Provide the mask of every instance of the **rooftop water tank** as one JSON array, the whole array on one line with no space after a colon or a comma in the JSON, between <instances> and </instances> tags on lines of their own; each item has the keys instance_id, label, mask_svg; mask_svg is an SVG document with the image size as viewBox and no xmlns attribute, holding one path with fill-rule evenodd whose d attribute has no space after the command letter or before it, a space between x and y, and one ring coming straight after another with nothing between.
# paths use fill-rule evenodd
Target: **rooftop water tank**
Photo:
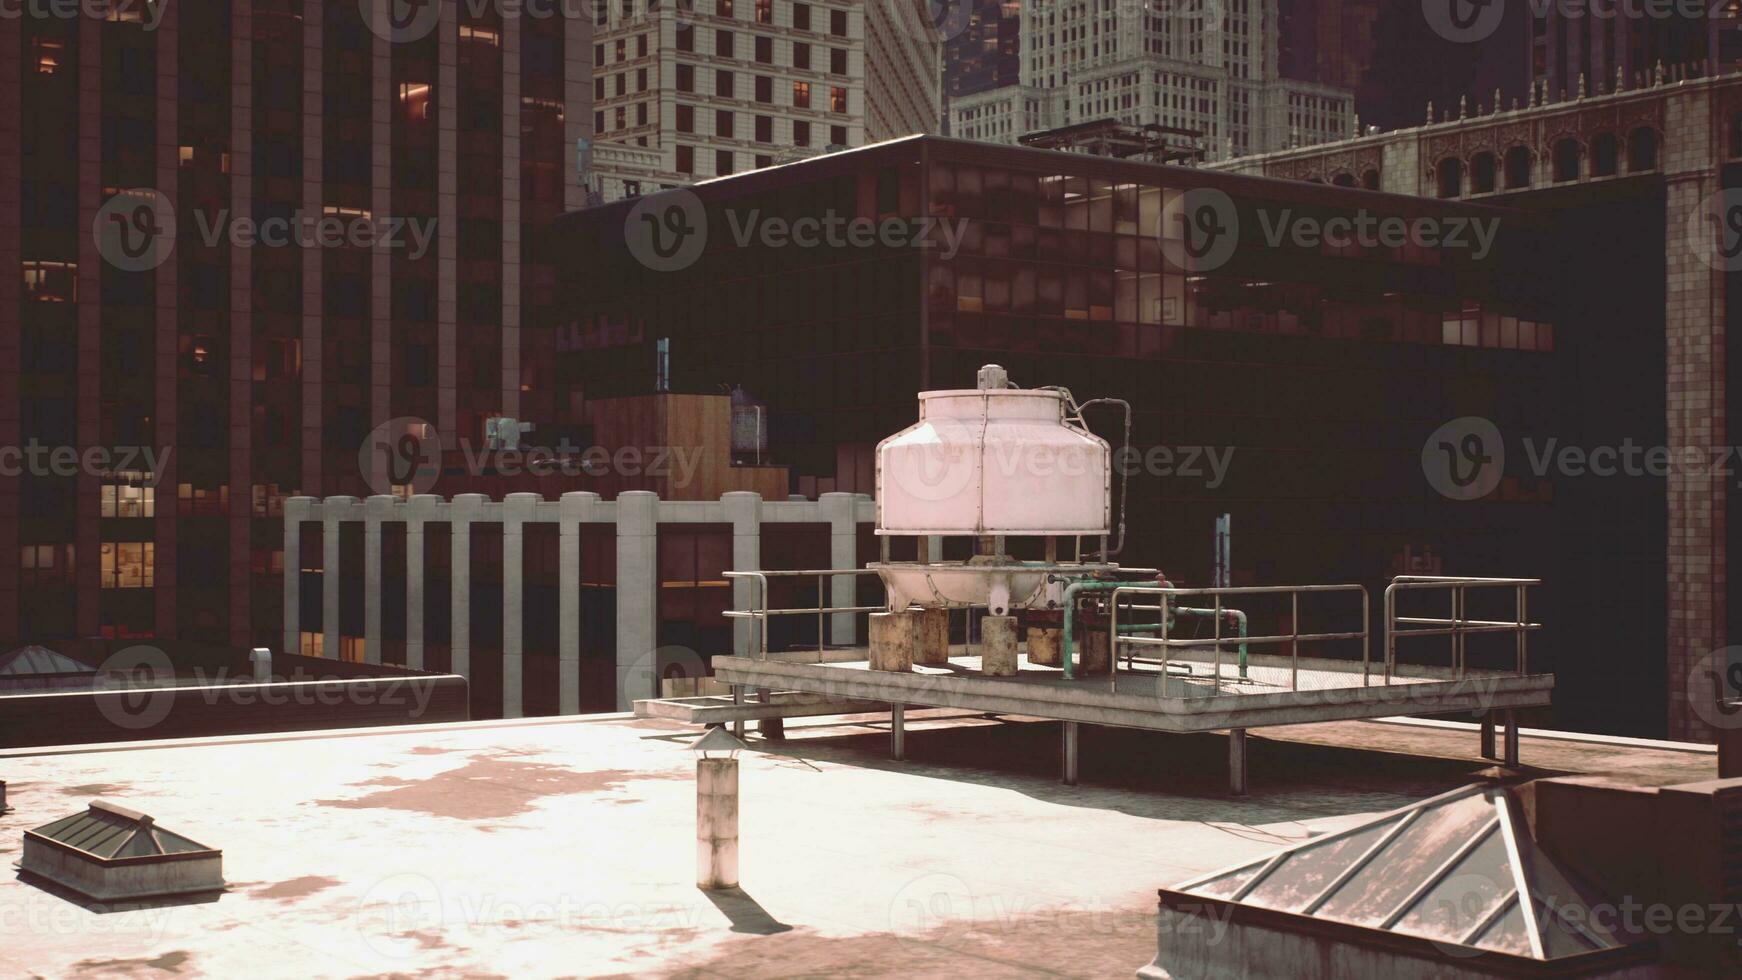
<instances>
[{"instance_id":1,"label":"rooftop water tank","mask_svg":"<svg viewBox=\"0 0 1742 980\"><path fill-rule=\"evenodd\" d=\"M988 365L980 369L977 389L928 391L919 394L919 421L878 444L876 486L878 535L930 535L1091 536L1108 534L1111 526L1111 454L1109 445L1071 416L1067 393L1060 389L1013 389L1002 366Z\"/></svg>"}]
</instances>

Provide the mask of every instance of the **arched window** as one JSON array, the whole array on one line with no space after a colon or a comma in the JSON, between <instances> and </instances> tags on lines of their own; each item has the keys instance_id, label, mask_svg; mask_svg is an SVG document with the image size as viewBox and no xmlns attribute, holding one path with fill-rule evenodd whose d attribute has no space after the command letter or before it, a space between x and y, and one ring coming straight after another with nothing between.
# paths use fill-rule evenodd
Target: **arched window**
<instances>
[{"instance_id":1,"label":"arched window","mask_svg":"<svg viewBox=\"0 0 1742 980\"><path fill-rule=\"evenodd\" d=\"M1462 194L1463 176L1463 162L1457 158L1442 159L1437 167L1438 179L1438 197L1443 198L1456 198Z\"/></svg>"},{"instance_id":2,"label":"arched window","mask_svg":"<svg viewBox=\"0 0 1742 980\"><path fill-rule=\"evenodd\" d=\"M1471 188L1473 193L1490 193L1496 189L1496 159L1492 153L1483 152L1478 154L1472 159L1471 172Z\"/></svg>"},{"instance_id":3,"label":"arched window","mask_svg":"<svg viewBox=\"0 0 1742 980\"><path fill-rule=\"evenodd\" d=\"M1355 179L1352 174L1344 173L1339 173L1334 177L1332 182L1335 186L1342 187L1351 188L1356 185Z\"/></svg>"},{"instance_id":4,"label":"arched window","mask_svg":"<svg viewBox=\"0 0 1742 980\"><path fill-rule=\"evenodd\" d=\"M1532 155L1526 146L1515 146L1508 150L1505 157L1505 179L1507 189L1522 189L1531 186Z\"/></svg>"},{"instance_id":5,"label":"arched window","mask_svg":"<svg viewBox=\"0 0 1742 980\"><path fill-rule=\"evenodd\" d=\"M1619 142L1613 133L1600 133L1591 141L1591 177L1606 177L1615 176L1619 171Z\"/></svg>"},{"instance_id":6,"label":"arched window","mask_svg":"<svg viewBox=\"0 0 1742 980\"><path fill-rule=\"evenodd\" d=\"M1380 186L1380 175L1377 169L1370 169L1365 171L1362 177L1362 186L1370 190L1378 190Z\"/></svg>"},{"instance_id":7,"label":"arched window","mask_svg":"<svg viewBox=\"0 0 1742 980\"><path fill-rule=\"evenodd\" d=\"M1557 183L1576 180L1580 177L1580 148L1577 140L1569 137L1561 140L1555 146L1553 155L1554 179Z\"/></svg>"},{"instance_id":8,"label":"arched window","mask_svg":"<svg viewBox=\"0 0 1742 980\"><path fill-rule=\"evenodd\" d=\"M1657 169L1657 133L1649 127L1639 127L1630 134L1628 150L1629 172L1645 172Z\"/></svg>"}]
</instances>

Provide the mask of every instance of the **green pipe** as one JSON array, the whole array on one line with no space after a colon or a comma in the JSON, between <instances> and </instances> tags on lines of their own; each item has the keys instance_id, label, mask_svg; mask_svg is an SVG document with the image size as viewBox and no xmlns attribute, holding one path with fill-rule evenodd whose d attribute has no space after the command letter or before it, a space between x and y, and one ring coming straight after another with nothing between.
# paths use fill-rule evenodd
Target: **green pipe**
<instances>
[{"instance_id":1,"label":"green pipe","mask_svg":"<svg viewBox=\"0 0 1742 980\"><path fill-rule=\"evenodd\" d=\"M1074 678L1073 657L1074 648L1073 639L1074 611L1078 595L1085 592L1111 591L1118 588L1133 585L1129 582L1086 579L1072 582L1064 590L1064 617L1061 655L1064 679ZM1110 648L1109 653L1110 659L1112 652Z\"/></svg>"}]
</instances>

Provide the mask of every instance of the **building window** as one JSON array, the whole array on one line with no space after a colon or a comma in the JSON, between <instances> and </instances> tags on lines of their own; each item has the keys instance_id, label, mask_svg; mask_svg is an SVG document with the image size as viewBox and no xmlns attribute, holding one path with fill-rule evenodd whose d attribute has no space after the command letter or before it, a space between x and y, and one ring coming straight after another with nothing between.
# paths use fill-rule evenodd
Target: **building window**
<instances>
[{"instance_id":1,"label":"building window","mask_svg":"<svg viewBox=\"0 0 1742 980\"><path fill-rule=\"evenodd\" d=\"M107 589L134 588L154 588L154 542L106 542L101 545L101 587Z\"/></svg>"},{"instance_id":2,"label":"building window","mask_svg":"<svg viewBox=\"0 0 1742 980\"><path fill-rule=\"evenodd\" d=\"M693 25L681 24L676 29L676 50L682 52L694 52L694 30Z\"/></svg>"},{"instance_id":3,"label":"building window","mask_svg":"<svg viewBox=\"0 0 1742 980\"><path fill-rule=\"evenodd\" d=\"M605 79L602 75L594 78L594 96L595 100L602 100L606 97L605 86Z\"/></svg>"},{"instance_id":4,"label":"building window","mask_svg":"<svg viewBox=\"0 0 1742 980\"><path fill-rule=\"evenodd\" d=\"M792 8L792 26L796 29L807 31L811 29L810 12L810 5L803 3L793 3Z\"/></svg>"},{"instance_id":5,"label":"building window","mask_svg":"<svg viewBox=\"0 0 1742 980\"><path fill-rule=\"evenodd\" d=\"M637 57L646 57L648 54L648 35L642 34L637 36Z\"/></svg>"},{"instance_id":6,"label":"building window","mask_svg":"<svg viewBox=\"0 0 1742 980\"><path fill-rule=\"evenodd\" d=\"M605 61L605 51L604 44L594 44L594 66L604 65Z\"/></svg>"},{"instance_id":7,"label":"building window","mask_svg":"<svg viewBox=\"0 0 1742 980\"><path fill-rule=\"evenodd\" d=\"M800 120L795 120L792 125L793 129L793 142L795 146L804 147L810 146L810 125L808 121Z\"/></svg>"},{"instance_id":8,"label":"building window","mask_svg":"<svg viewBox=\"0 0 1742 980\"><path fill-rule=\"evenodd\" d=\"M730 175L733 171L733 152L728 150L716 150L715 173L719 175Z\"/></svg>"},{"instance_id":9,"label":"building window","mask_svg":"<svg viewBox=\"0 0 1742 980\"><path fill-rule=\"evenodd\" d=\"M676 170L681 173L694 175L694 147L679 144L676 148Z\"/></svg>"},{"instance_id":10,"label":"building window","mask_svg":"<svg viewBox=\"0 0 1742 980\"><path fill-rule=\"evenodd\" d=\"M755 101L763 103L773 103L772 88L772 79L767 76L755 76Z\"/></svg>"},{"instance_id":11,"label":"building window","mask_svg":"<svg viewBox=\"0 0 1742 980\"><path fill-rule=\"evenodd\" d=\"M646 68L638 68L636 74L636 92L644 92L647 88L647 79L648 77Z\"/></svg>"},{"instance_id":12,"label":"building window","mask_svg":"<svg viewBox=\"0 0 1742 980\"><path fill-rule=\"evenodd\" d=\"M848 73L848 53L846 49L836 48L830 48L830 71L835 74L844 75Z\"/></svg>"},{"instance_id":13,"label":"building window","mask_svg":"<svg viewBox=\"0 0 1742 980\"><path fill-rule=\"evenodd\" d=\"M715 133L717 137L730 139L735 137L733 113L728 110L716 110Z\"/></svg>"},{"instance_id":14,"label":"building window","mask_svg":"<svg viewBox=\"0 0 1742 980\"><path fill-rule=\"evenodd\" d=\"M627 93L627 78L626 73L621 72L614 75L615 95L621 96Z\"/></svg>"},{"instance_id":15,"label":"building window","mask_svg":"<svg viewBox=\"0 0 1742 980\"><path fill-rule=\"evenodd\" d=\"M847 113L847 88L838 86L830 86L830 111L836 113Z\"/></svg>"},{"instance_id":16,"label":"building window","mask_svg":"<svg viewBox=\"0 0 1742 980\"><path fill-rule=\"evenodd\" d=\"M792 46L792 67L809 70L811 66L810 53L810 46L802 42L794 42Z\"/></svg>"},{"instance_id":17,"label":"building window","mask_svg":"<svg viewBox=\"0 0 1742 980\"><path fill-rule=\"evenodd\" d=\"M678 132L685 133L694 133L694 106L679 103L676 107L676 127Z\"/></svg>"},{"instance_id":18,"label":"building window","mask_svg":"<svg viewBox=\"0 0 1742 980\"><path fill-rule=\"evenodd\" d=\"M733 0L715 0L715 12L717 16L724 18L729 18L733 17Z\"/></svg>"},{"instance_id":19,"label":"building window","mask_svg":"<svg viewBox=\"0 0 1742 980\"><path fill-rule=\"evenodd\" d=\"M615 128L619 130L623 129L627 127L626 105L619 105L615 107Z\"/></svg>"},{"instance_id":20,"label":"building window","mask_svg":"<svg viewBox=\"0 0 1742 980\"><path fill-rule=\"evenodd\" d=\"M767 24L772 24L772 14L773 0L755 0L755 18L758 23Z\"/></svg>"},{"instance_id":21,"label":"building window","mask_svg":"<svg viewBox=\"0 0 1742 980\"><path fill-rule=\"evenodd\" d=\"M606 132L605 117L603 110L595 111L594 126L594 133L600 133Z\"/></svg>"},{"instance_id":22,"label":"building window","mask_svg":"<svg viewBox=\"0 0 1742 980\"><path fill-rule=\"evenodd\" d=\"M847 127L839 125L835 125L830 127L830 142L839 146L845 147L848 143Z\"/></svg>"},{"instance_id":23,"label":"building window","mask_svg":"<svg viewBox=\"0 0 1742 980\"><path fill-rule=\"evenodd\" d=\"M726 30L717 30L715 36L715 56L731 59L734 55L734 36L732 31Z\"/></svg>"},{"instance_id":24,"label":"building window","mask_svg":"<svg viewBox=\"0 0 1742 980\"><path fill-rule=\"evenodd\" d=\"M74 585L74 544L39 544L22 546L20 553L21 584L29 586Z\"/></svg>"},{"instance_id":25,"label":"building window","mask_svg":"<svg viewBox=\"0 0 1742 980\"><path fill-rule=\"evenodd\" d=\"M644 102L636 104L636 126L643 126L648 124L648 104Z\"/></svg>"},{"instance_id":26,"label":"building window","mask_svg":"<svg viewBox=\"0 0 1742 980\"><path fill-rule=\"evenodd\" d=\"M22 263L23 291L26 299L42 302L77 302L77 263L26 260Z\"/></svg>"},{"instance_id":27,"label":"building window","mask_svg":"<svg viewBox=\"0 0 1742 980\"><path fill-rule=\"evenodd\" d=\"M773 165L772 155L758 154L754 157L756 169L761 169L769 167Z\"/></svg>"},{"instance_id":28,"label":"building window","mask_svg":"<svg viewBox=\"0 0 1742 980\"><path fill-rule=\"evenodd\" d=\"M621 62L627 59L627 38L619 38L615 40L614 52L616 61Z\"/></svg>"},{"instance_id":29,"label":"building window","mask_svg":"<svg viewBox=\"0 0 1742 980\"><path fill-rule=\"evenodd\" d=\"M847 22L847 11L837 9L830 12L830 34L839 37L846 37L848 33Z\"/></svg>"},{"instance_id":30,"label":"building window","mask_svg":"<svg viewBox=\"0 0 1742 980\"><path fill-rule=\"evenodd\" d=\"M773 142L772 129L772 117L764 115L756 115L754 126L755 140L764 143L769 143Z\"/></svg>"},{"instance_id":31,"label":"building window","mask_svg":"<svg viewBox=\"0 0 1742 980\"><path fill-rule=\"evenodd\" d=\"M792 91L792 105L801 108L810 108L810 83L803 81L794 81Z\"/></svg>"},{"instance_id":32,"label":"building window","mask_svg":"<svg viewBox=\"0 0 1742 980\"><path fill-rule=\"evenodd\" d=\"M100 492L100 516L107 518L150 518L155 516L155 488L152 484L154 474L139 472L120 472L104 476Z\"/></svg>"},{"instance_id":33,"label":"building window","mask_svg":"<svg viewBox=\"0 0 1742 980\"><path fill-rule=\"evenodd\" d=\"M721 98L735 98L735 86L732 72L725 70L716 70L715 95Z\"/></svg>"},{"instance_id":34,"label":"building window","mask_svg":"<svg viewBox=\"0 0 1742 980\"><path fill-rule=\"evenodd\" d=\"M676 89L681 92L694 92L694 66L687 64L678 64L676 68Z\"/></svg>"},{"instance_id":35,"label":"building window","mask_svg":"<svg viewBox=\"0 0 1742 980\"><path fill-rule=\"evenodd\" d=\"M772 38L765 36L757 36L754 40L754 57L756 62L763 64L773 64L772 43Z\"/></svg>"}]
</instances>

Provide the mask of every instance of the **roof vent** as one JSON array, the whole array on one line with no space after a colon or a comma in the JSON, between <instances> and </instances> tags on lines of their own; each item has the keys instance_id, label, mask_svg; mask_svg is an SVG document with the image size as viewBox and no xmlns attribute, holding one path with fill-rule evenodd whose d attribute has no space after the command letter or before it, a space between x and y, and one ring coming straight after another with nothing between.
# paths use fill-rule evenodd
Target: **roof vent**
<instances>
[{"instance_id":1,"label":"roof vent","mask_svg":"<svg viewBox=\"0 0 1742 980\"><path fill-rule=\"evenodd\" d=\"M221 865L222 852L156 826L151 816L101 800L91 802L89 809L25 832L21 871L100 902L213 892L224 888Z\"/></svg>"}]
</instances>

